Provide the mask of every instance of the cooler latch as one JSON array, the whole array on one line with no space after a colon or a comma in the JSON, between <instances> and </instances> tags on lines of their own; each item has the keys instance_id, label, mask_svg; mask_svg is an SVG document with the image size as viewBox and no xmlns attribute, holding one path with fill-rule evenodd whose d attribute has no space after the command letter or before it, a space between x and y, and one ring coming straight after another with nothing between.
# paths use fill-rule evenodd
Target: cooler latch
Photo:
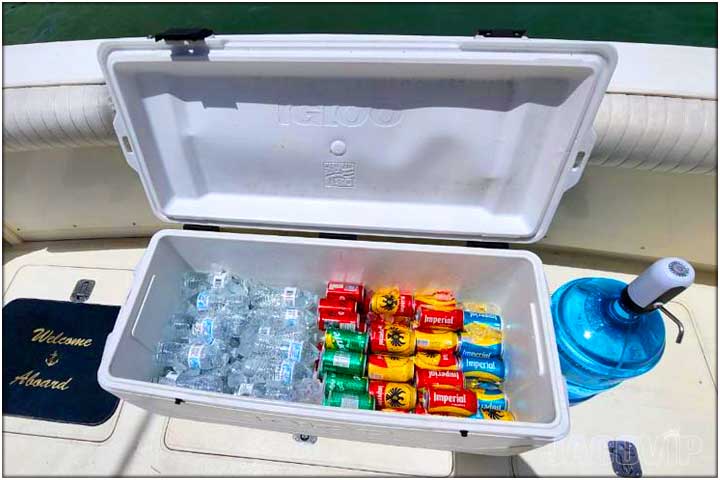
<instances>
[{"instance_id":1,"label":"cooler latch","mask_svg":"<svg viewBox=\"0 0 720 480\"><path fill-rule=\"evenodd\" d=\"M478 29L475 37L494 38L522 38L527 37L527 29Z\"/></svg>"},{"instance_id":2,"label":"cooler latch","mask_svg":"<svg viewBox=\"0 0 720 480\"><path fill-rule=\"evenodd\" d=\"M157 42L163 40L167 42L202 41L208 37L214 35L214 31L206 28L172 28L150 36L152 38Z\"/></svg>"}]
</instances>

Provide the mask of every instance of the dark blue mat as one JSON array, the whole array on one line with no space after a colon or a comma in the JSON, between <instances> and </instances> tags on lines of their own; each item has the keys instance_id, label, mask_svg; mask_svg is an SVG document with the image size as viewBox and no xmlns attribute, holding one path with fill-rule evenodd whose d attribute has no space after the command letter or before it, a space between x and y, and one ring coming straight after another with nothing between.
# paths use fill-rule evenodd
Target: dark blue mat
<instances>
[{"instance_id":1,"label":"dark blue mat","mask_svg":"<svg viewBox=\"0 0 720 480\"><path fill-rule=\"evenodd\" d=\"M3 354L3 414L59 422L89 425L98 425L108 420L117 408L119 399L100 388L96 377L107 336L112 330L120 307L33 299L16 299L3 308L2 334Z\"/></svg>"}]
</instances>

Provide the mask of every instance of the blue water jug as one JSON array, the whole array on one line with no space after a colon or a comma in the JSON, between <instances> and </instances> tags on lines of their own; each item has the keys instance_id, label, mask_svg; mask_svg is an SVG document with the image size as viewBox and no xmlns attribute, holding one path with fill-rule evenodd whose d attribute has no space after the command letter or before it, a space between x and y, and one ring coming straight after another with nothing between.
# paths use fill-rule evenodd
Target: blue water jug
<instances>
[{"instance_id":1,"label":"blue water jug","mask_svg":"<svg viewBox=\"0 0 720 480\"><path fill-rule=\"evenodd\" d=\"M683 330L681 322L661 306L692 284L695 274L691 265L681 258L664 258L656 262L630 284L608 278L582 278L566 283L553 294L551 305L561 368L566 381L570 405L583 401L628 379L642 374L653 368L661 358L665 347L665 330L660 310L667 314L678 326L680 330L676 342L681 342Z\"/></svg>"}]
</instances>

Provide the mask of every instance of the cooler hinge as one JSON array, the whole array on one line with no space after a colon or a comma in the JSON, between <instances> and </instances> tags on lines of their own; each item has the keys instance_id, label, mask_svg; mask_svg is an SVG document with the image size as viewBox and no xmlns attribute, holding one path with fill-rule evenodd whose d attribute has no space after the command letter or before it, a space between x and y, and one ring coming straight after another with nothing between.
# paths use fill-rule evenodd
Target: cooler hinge
<instances>
[{"instance_id":1,"label":"cooler hinge","mask_svg":"<svg viewBox=\"0 0 720 480\"><path fill-rule=\"evenodd\" d=\"M185 230L200 231L219 232L221 227L210 225L188 224L183 224L182 229Z\"/></svg>"},{"instance_id":2,"label":"cooler hinge","mask_svg":"<svg viewBox=\"0 0 720 480\"><path fill-rule=\"evenodd\" d=\"M493 38L527 38L527 29L478 29L476 33L476 37Z\"/></svg>"},{"instance_id":3,"label":"cooler hinge","mask_svg":"<svg viewBox=\"0 0 720 480\"><path fill-rule=\"evenodd\" d=\"M505 242L492 242L470 241L466 241L466 246L473 248L481 248L504 249L509 249L510 247L509 243Z\"/></svg>"}]
</instances>

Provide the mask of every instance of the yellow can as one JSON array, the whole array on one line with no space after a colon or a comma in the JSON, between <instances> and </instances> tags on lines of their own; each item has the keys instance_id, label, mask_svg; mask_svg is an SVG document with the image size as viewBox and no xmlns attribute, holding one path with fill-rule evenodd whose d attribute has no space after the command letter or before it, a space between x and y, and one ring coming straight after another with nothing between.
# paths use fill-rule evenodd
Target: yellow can
<instances>
[{"instance_id":1,"label":"yellow can","mask_svg":"<svg viewBox=\"0 0 720 480\"><path fill-rule=\"evenodd\" d=\"M439 351L451 349L453 351L457 349L458 345L458 335L454 332L441 332L431 333L419 331L415 331L415 335L416 345L418 350L423 351Z\"/></svg>"},{"instance_id":2,"label":"yellow can","mask_svg":"<svg viewBox=\"0 0 720 480\"><path fill-rule=\"evenodd\" d=\"M445 370L458 371L458 363L453 350L445 350L440 352L428 351L418 351L415 356L415 366L418 368L430 370Z\"/></svg>"},{"instance_id":3,"label":"yellow can","mask_svg":"<svg viewBox=\"0 0 720 480\"><path fill-rule=\"evenodd\" d=\"M395 382L410 382L414 375L414 366L413 357L402 357L386 355L381 355L373 354L368 357L368 378L374 380L379 380Z\"/></svg>"},{"instance_id":4,"label":"yellow can","mask_svg":"<svg viewBox=\"0 0 720 480\"><path fill-rule=\"evenodd\" d=\"M376 408L383 409L388 408L407 411L415 408L417 400L417 393L415 387L407 383L387 382L372 380L369 382L368 393L375 397Z\"/></svg>"}]
</instances>

